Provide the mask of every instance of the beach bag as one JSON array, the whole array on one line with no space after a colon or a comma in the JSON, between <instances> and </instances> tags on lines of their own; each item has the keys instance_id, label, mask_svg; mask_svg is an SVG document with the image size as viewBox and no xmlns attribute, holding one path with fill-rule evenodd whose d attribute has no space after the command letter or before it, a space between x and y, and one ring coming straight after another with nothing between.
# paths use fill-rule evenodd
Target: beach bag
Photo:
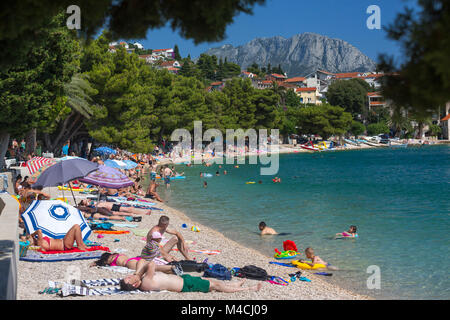
<instances>
[{"instance_id":1,"label":"beach bag","mask_svg":"<svg viewBox=\"0 0 450 320\"><path fill-rule=\"evenodd\" d=\"M185 272L198 272L200 273L204 271L208 268L208 264L206 263L200 263L195 261L189 260L183 260L179 261L173 261L168 264L172 265L176 264L180 266L184 273Z\"/></svg>"},{"instance_id":2,"label":"beach bag","mask_svg":"<svg viewBox=\"0 0 450 320\"><path fill-rule=\"evenodd\" d=\"M236 276L249 279L256 280L267 281L265 280L269 279L269 274L268 276L267 271L259 267L257 267L253 265L249 265L239 269L235 274Z\"/></svg>"},{"instance_id":3,"label":"beach bag","mask_svg":"<svg viewBox=\"0 0 450 320\"><path fill-rule=\"evenodd\" d=\"M203 277L214 278L221 280L231 280L231 272L227 268L220 264L214 264L214 265L205 270Z\"/></svg>"}]
</instances>

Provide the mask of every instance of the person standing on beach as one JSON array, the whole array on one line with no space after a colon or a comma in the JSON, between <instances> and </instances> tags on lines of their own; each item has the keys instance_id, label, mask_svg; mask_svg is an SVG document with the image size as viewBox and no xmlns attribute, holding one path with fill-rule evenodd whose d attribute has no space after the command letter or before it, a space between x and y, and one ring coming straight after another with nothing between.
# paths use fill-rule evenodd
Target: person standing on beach
<instances>
[{"instance_id":1,"label":"person standing on beach","mask_svg":"<svg viewBox=\"0 0 450 320\"><path fill-rule=\"evenodd\" d=\"M167 229L169 225L169 217L165 216L161 216L159 220L158 224L150 229L147 235L147 243L143 249L141 253L141 257L146 260L150 261L159 256L161 256L168 262L176 261L176 259L169 254L169 253L176 244L179 251L187 260L191 260L188 254L188 248L181 234L177 231L172 229L172 230ZM160 243L162 239L162 235L166 232L169 234L174 235L161 249L160 247Z\"/></svg>"},{"instance_id":2,"label":"person standing on beach","mask_svg":"<svg viewBox=\"0 0 450 320\"><path fill-rule=\"evenodd\" d=\"M164 180L166 187L166 188L170 188L170 178L172 177L173 173L173 171L167 166L166 166L163 171Z\"/></svg>"},{"instance_id":3,"label":"person standing on beach","mask_svg":"<svg viewBox=\"0 0 450 320\"><path fill-rule=\"evenodd\" d=\"M64 156L68 156L70 144L70 140L67 140L66 144L62 147L62 155Z\"/></svg>"}]
</instances>

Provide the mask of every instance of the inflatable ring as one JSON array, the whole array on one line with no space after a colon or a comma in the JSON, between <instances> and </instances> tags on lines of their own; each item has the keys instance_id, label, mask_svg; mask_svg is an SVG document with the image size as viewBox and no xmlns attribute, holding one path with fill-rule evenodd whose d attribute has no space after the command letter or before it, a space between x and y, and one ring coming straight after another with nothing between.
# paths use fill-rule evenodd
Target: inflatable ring
<instances>
[{"instance_id":1,"label":"inflatable ring","mask_svg":"<svg viewBox=\"0 0 450 320\"><path fill-rule=\"evenodd\" d=\"M296 257L299 253L295 251L291 250L287 250L289 251L284 251L280 253L282 254L276 253L274 254L274 258L277 259L291 259Z\"/></svg>"},{"instance_id":2,"label":"inflatable ring","mask_svg":"<svg viewBox=\"0 0 450 320\"><path fill-rule=\"evenodd\" d=\"M322 264L315 264L312 268L309 264L303 263L298 260L290 262L293 263L291 264L298 266L296 267L305 270L311 270L324 269L328 268L324 265Z\"/></svg>"},{"instance_id":3,"label":"inflatable ring","mask_svg":"<svg viewBox=\"0 0 450 320\"><path fill-rule=\"evenodd\" d=\"M255 182L253 181L248 181L250 182L246 182L246 184L255 184Z\"/></svg>"}]
</instances>

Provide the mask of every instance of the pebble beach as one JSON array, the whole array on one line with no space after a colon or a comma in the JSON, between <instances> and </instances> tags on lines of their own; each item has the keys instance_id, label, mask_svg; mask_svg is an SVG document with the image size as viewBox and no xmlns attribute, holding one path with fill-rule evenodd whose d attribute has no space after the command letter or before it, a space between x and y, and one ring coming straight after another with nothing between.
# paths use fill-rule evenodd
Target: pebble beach
<instances>
[{"instance_id":1,"label":"pebble beach","mask_svg":"<svg viewBox=\"0 0 450 320\"><path fill-rule=\"evenodd\" d=\"M72 296L61 298L54 294L38 294L48 286L48 281L61 281L65 279L68 268L78 267L81 280L94 280L104 278L123 278L123 274L100 268L88 266L95 260L79 260L60 262L29 262L19 261L18 268L18 286L17 299L22 300L36 299L65 300L170 300L277 300L281 299L300 300L364 300L373 298L356 294L329 283L325 279L315 275L311 272L303 271L302 275L308 277L312 282L295 281L286 286L275 285L264 281L261 291L255 292L221 293L216 292L202 293L187 293L159 292L147 294L134 294L103 296ZM272 257L266 256L252 249L245 247L214 230L191 220L187 215L164 204L158 203L155 205L164 211L154 210L151 215L143 217L136 230L147 230L156 225L160 216L164 214L170 218L170 227L180 231L191 249L210 250L220 250L220 254L214 255L191 253L191 257L200 262L207 258L209 263L219 263L229 268L253 265L266 269L269 275L273 275L288 279L288 273L296 272L298 269L269 264L269 261L275 261ZM104 238L98 239L96 233L90 236L91 241L98 241L104 246L109 247L112 252L118 249L129 257L139 256L145 242L142 237L130 232L129 234L111 235L105 234ZM246 279L244 286L255 285L258 281ZM184 259L180 253L172 251L172 255L179 259ZM194 232L189 229L194 225L199 228L201 232ZM117 230L132 230L128 228L113 227ZM201 276L201 273L189 273L194 276ZM57 194L58 190L52 190L52 194ZM237 281L241 278L234 278L230 281ZM189 228L181 228L184 223ZM113 241L119 238L119 242Z\"/></svg>"}]
</instances>

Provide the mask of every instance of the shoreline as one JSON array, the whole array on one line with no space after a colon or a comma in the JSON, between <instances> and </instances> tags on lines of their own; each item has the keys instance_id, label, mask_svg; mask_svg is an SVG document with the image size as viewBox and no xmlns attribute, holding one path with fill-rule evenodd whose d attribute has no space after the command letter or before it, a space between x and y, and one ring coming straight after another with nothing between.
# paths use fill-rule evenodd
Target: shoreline
<instances>
[{"instance_id":1,"label":"shoreline","mask_svg":"<svg viewBox=\"0 0 450 320\"><path fill-rule=\"evenodd\" d=\"M154 210L151 216L144 216L137 229L147 230L157 223L159 218L162 214L169 216L171 227L179 231L188 242L190 248L200 250L221 250L219 255L211 255L192 253L191 258L202 261L208 257L208 263L219 263L229 268L255 265L266 269L268 274L288 278L287 274L298 271L298 269L269 264L273 259L252 248L248 248L237 242L228 238L218 231L194 221L184 212L173 208L164 203L157 203L155 206L165 211L158 211ZM371 300L375 298L355 293L331 283L308 271L302 270L302 274L309 278L311 282L296 281L286 286L275 285L265 282L260 292L240 292L231 294L214 292L206 293L185 293L163 292L148 294L137 294L102 296L70 296L63 299L78 300L277 300L281 299L294 300ZM58 281L64 280L69 267L76 267L82 279L121 278L125 275L104 269L88 266L95 260L80 260L74 261L45 263L18 261L18 281L17 300L35 299L56 300L62 299L49 294L39 294L47 285L49 280ZM127 255L131 257L139 255L141 250L145 244L141 237L131 233L120 235L106 235L101 239L97 239L95 234L91 235L91 241L100 241L102 245L110 248L111 252L120 248ZM246 279L245 287L255 284L260 281ZM189 231L192 225L198 226L201 231L197 232ZM184 259L180 253L172 251L172 255L179 259ZM55 188L51 188L51 195L59 191ZM113 227L117 230L134 230L118 227ZM185 229L180 228L183 223L189 226ZM190 274L194 276L203 275L195 272ZM119 243L113 240L120 239ZM236 282L236 277L231 280ZM77 192L78 197L82 195Z\"/></svg>"}]
</instances>

